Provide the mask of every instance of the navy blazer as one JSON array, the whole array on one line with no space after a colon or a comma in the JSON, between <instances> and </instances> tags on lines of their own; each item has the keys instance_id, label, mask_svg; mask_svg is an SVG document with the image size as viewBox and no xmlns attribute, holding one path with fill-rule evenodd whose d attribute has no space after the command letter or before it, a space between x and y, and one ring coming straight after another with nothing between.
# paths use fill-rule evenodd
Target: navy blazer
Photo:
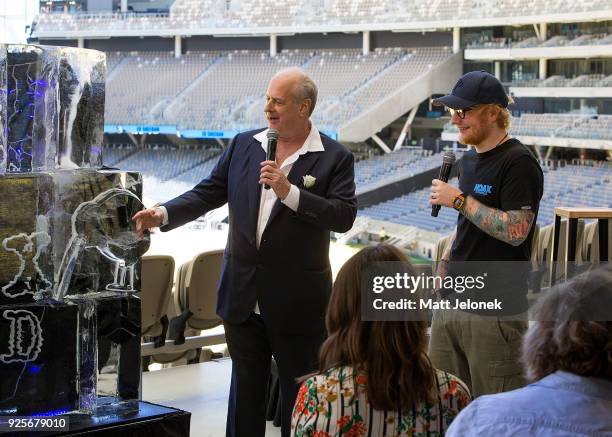
<instances>
[{"instance_id":1,"label":"navy blazer","mask_svg":"<svg viewBox=\"0 0 612 437\"><path fill-rule=\"evenodd\" d=\"M300 156L289 172L288 180L300 189L299 207L296 213L277 199L257 250L256 233L261 192L260 177L260 164L267 158L260 142L252 136L261 130L240 133L232 139L209 176L191 190L164 204L167 210L169 223L161 229L167 231L194 220L209 211L228 203L229 211L229 232L218 290L217 313L222 319L231 323L241 323L247 319L258 301L263 321L273 329L297 332L319 331L323 328L326 308L331 290L332 278L328 255L329 251L330 231L345 232L352 227L357 211L354 177L354 159L352 153L339 143L321 133L321 140L325 150L321 152L310 152ZM316 178L315 185L307 189L302 185L305 174Z\"/></svg>"}]
</instances>

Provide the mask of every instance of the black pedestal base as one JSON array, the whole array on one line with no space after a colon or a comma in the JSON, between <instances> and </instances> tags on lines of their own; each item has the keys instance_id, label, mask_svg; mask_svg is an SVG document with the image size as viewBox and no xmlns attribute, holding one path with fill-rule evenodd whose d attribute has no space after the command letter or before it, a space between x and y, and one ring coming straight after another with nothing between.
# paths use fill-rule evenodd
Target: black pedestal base
<instances>
[{"instance_id":1,"label":"black pedestal base","mask_svg":"<svg viewBox=\"0 0 612 437\"><path fill-rule=\"evenodd\" d=\"M139 409L135 412L123 412L119 411L114 414L108 414L104 416L91 416L72 414L60 417L67 417L69 421L69 429L62 431L35 432L37 436L76 436L93 435L97 437L165 437L169 436L176 437L189 437L191 413L142 401L138 403ZM11 435L19 436L32 435L31 433L11 433Z\"/></svg>"}]
</instances>

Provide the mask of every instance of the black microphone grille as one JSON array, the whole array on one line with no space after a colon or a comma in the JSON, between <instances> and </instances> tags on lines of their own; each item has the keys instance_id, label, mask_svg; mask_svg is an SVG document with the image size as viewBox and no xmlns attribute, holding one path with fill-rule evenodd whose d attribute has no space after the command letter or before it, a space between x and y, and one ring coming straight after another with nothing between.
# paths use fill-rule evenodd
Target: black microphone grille
<instances>
[{"instance_id":1,"label":"black microphone grille","mask_svg":"<svg viewBox=\"0 0 612 437\"><path fill-rule=\"evenodd\" d=\"M455 161L455 154L451 151L445 151L443 155L443 163L453 165Z\"/></svg>"},{"instance_id":2,"label":"black microphone grille","mask_svg":"<svg viewBox=\"0 0 612 437\"><path fill-rule=\"evenodd\" d=\"M278 131L275 129L268 129L267 136L268 139L271 139L278 140L279 134L278 136Z\"/></svg>"}]
</instances>

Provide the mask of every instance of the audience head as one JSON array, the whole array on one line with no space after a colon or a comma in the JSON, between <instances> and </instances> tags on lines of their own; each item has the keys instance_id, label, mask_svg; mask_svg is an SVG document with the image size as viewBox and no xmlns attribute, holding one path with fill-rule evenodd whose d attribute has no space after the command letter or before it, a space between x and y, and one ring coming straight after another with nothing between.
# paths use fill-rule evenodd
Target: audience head
<instances>
[{"instance_id":1,"label":"audience head","mask_svg":"<svg viewBox=\"0 0 612 437\"><path fill-rule=\"evenodd\" d=\"M612 265L608 265L554 287L543 296L534 308L535 321L526 334L523 343L523 359L528 380L535 381L559 370L589 377L603 378L612 381Z\"/></svg>"},{"instance_id":2,"label":"audience head","mask_svg":"<svg viewBox=\"0 0 612 437\"><path fill-rule=\"evenodd\" d=\"M355 378L361 373L366 375L366 387L368 399L374 408L380 410L392 410L400 407L409 408L418 403L432 402L435 398L435 371L427 355L427 323L423 321L361 321L361 310L362 273L370 263L391 262L401 262L409 274L416 275L415 271L408 259L400 250L391 245L381 244L365 248L349 259L340 270L335 281L328 309L326 321L329 336L321 348L320 363L322 372L338 366L353 366Z\"/></svg>"}]
</instances>

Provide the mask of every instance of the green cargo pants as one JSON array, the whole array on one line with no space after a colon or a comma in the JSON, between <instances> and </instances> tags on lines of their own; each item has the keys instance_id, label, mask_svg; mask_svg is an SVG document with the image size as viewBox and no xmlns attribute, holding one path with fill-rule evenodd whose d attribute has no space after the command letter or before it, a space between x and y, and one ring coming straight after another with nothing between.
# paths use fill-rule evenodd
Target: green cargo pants
<instances>
[{"instance_id":1,"label":"green cargo pants","mask_svg":"<svg viewBox=\"0 0 612 437\"><path fill-rule=\"evenodd\" d=\"M433 315L429 353L433 364L436 368L449 372L464 381L470 388L473 398L481 395L507 391L519 388L525 385L522 368L519 362L522 337L527 328L526 316L523 321L518 315L509 320L482 316L458 310L436 310Z\"/></svg>"}]
</instances>

